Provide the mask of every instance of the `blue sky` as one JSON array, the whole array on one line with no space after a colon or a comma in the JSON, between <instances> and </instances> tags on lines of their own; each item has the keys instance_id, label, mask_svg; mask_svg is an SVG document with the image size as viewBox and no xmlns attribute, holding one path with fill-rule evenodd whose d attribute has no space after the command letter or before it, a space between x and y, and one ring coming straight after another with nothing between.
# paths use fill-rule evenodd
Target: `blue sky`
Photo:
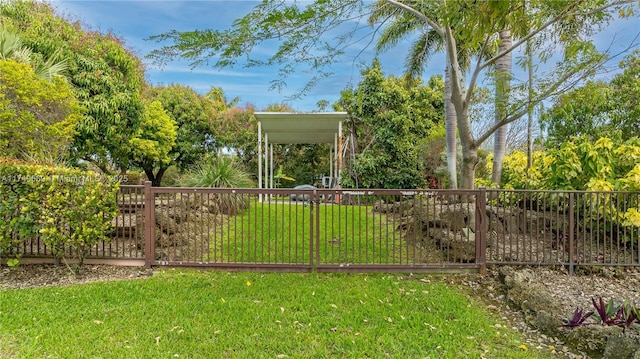
<instances>
[{"instance_id":1,"label":"blue sky","mask_svg":"<svg viewBox=\"0 0 640 359\"><path fill-rule=\"evenodd\" d=\"M317 110L316 103L320 100L327 100L332 103L338 99L341 91L350 84L357 85L360 78L360 63L369 64L374 54L373 46L361 53L358 49L354 48L359 54L357 59L348 59L334 66L335 75L322 81L304 98L287 102L286 97L296 92L309 80L310 75L304 73L288 78L287 87L280 93L275 90L269 90L270 81L274 79L277 69L259 68L244 68L240 66L218 70L211 67L199 67L191 70L188 61L172 61L162 69L154 66L144 56L159 45L145 38L172 30L185 31L199 29L228 29L234 20L244 15L259 2L253 1L73 1L64 0L52 2L58 13L70 18L79 20L102 32L110 31L123 39L127 47L133 50L147 65L147 80L152 84L164 84L179 83L189 86L203 94L213 86L222 87L228 99L240 96L240 104L250 103L255 105L259 111L270 104L285 102L298 111L310 111ZM386 74L401 74L406 51L391 51L381 58ZM440 73L444 68L434 67L434 73Z\"/></svg>"},{"instance_id":2,"label":"blue sky","mask_svg":"<svg viewBox=\"0 0 640 359\"><path fill-rule=\"evenodd\" d=\"M281 93L269 89L270 81L276 77L276 69L235 67L218 70L208 66L191 69L187 61L173 61L163 68L154 67L144 56L160 45L144 39L170 30L187 31L197 29L228 29L234 20L243 16L258 2L252 1L105 1L56 0L52 2L58 13L68 18L79 20L102 32L112 32L124 40L126 46L139 56L147 66L147 79L152 85L177 83L189 86L201 93L205 93L212 86L222 87L228 99L240 97L240 104L251 103L260 111L270 104L284 102L287 97L302 87L309 78L309 74L301 73L287 79L288 87ZM354 52L333 67L335 75L322 81L304 98L286 102L297 111L312 111L317 109L316 103L320 100L327 100L332 103L338 99L341 90L350 85L358 85L361 64L369 64L374 55L374 49L363 41L354 46ZM638 18L630 20L616 20L599 40L601 47L607 48L615 34L618 39L612 48L613 53L628 44L631 35L638 33ZM403 70L404 59L407 53L408 44L402 44L380 57L383 69L387 75L400 75ZM427 79L432 75L444 72L444 63L441 55L433 59L423 78ZM266 51L275 51L276 49L261 48Z\"/></svg>"}]
</instances>

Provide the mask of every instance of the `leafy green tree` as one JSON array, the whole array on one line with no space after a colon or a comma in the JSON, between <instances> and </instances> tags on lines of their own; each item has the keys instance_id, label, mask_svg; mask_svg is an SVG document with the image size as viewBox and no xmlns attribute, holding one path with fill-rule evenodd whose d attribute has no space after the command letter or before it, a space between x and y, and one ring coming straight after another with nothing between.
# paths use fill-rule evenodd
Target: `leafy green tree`
<instances>
[{"instance_id":1,"label":"leafy green tree","mask_svg":"<svg viewBox=\"0 0 640 359\"><path fill-rule=\"evenodd\" d=\"M615 76L610 85L612 89L613 97L618 106L613 109L612 114L613 125L621 131L624 138L640 133L640 50L635 50L632 54L628 55L620 64L620 68L624 69L623 72Z\"/></svg>"},{"instance_id":2,"label":"leafy green tree","mask_svg":"<svg viewBox=\"0 0 640 359\"><path fill-rule=\"evenodd\" d=\"M412 42L412 47L406 57L405 63L406 71L405 76L410 79L420 77L435 52L446 52L444 38L420 18L410 11L394 6L384 1L378 1L374 10L368 20L371 25L393 18L391 22L385 27L377 41L376 50L381 51L389 51L404 40L409 40L420 34L416 40ZM450 63L448 59L444 66L444 109L445 115L447 170L448 176L445 182L453 189L458 187L457 164L458 160L457 126L455 108L451 100L452 88ZM457 54L465 69L469 66L469 62L475 52L479 51L478 44L464 43L463 46L469 46ZM430 13L434 17L438 17L437 8L428 3L413 3L414 9L424 13Z\"/></svg>"},{"instance_id":3,"label":"leafy green tree","mask_svg":"<svg viewBox=\"0 0 640 359\"><path fill-rule=\"evenodd\" d=\"M174 143L167 154L169 161L163 161L154 165L155 174L149 166L143 167L150 181L156 186L160 186L164 172L173 164L183 171L202 160L207 153L215 153L217 148L216 137L214 130L214 117L215 109L209 108L210 102L189 87L180 85L171 85L152 89L151 97L161 103L171 121L177 126L177 132Z\"/></svg>"},{"instance_id":4,"label":"leafy green tree","mask_svg":"<svg viewBox=\"0 0 640 359\"><path fill-rule=\"evenodd\" d=\"M387 0L371 3L354 0L317 0L305 6L295 3L275 1L265 1L256 6L250 13L235 21L231 29L224 31L201 30L182 33L174 31L154 37L158 41L173 42L151 54L156 60L163 61L179 56L193 60L193 65L204 64L217 55L214 66L223 67L234 65L239 57L248 57L248 66L277 65L281 68L271 86L278 88L286 86L286 76L297 72L306 65L313 74L307 84L298 94L303 95L320 79L331 75L330 65L337 61L356 36L357 27L351 32L337 34L328 30L353 19L365 19L377 4L384 3L412 14L436 32L443 40L451 74L452 93L451 100L454 106L463 155L460 187L473 188L479 148L499 128L523 116L531 106L573 86L577 80L592 73L607 58L597 52L590 38L596 28L606 25L620 9L618 1L571 1L553 2L538 0L529 2L525 12L520 0L487 2L450 1L406 2ZM497 61L518 49L532 38L540 39L536 47L538 56L545 61L559 47L564 48L563 60L540 79L533 97L512 98L501 119L485 130L476 133L472 128L469 107L480 75L493 68ZM265 42L279 40L279 49L268 59L252 56L251 50ZM493 41L496 31L509 30L516 41L494 54ZM466 73L460 52L468 46L479 49L475 55L477 62ZM628 2L621 13L628 16L634 4ZM334 38L327 39L327 34L336 34ZM392 23L398 19L385 18ZM375 23L381 27L387 24Z\"/></svg>"},{"instance_id":5,"label":"leafy green tree","mask_svg":"<svg viewBox=\"0 0 640 359\"><path fill-rule=\"evenodd\" d=\"M576 136L584 136L597 138L615 129L610 127L611 121L608 115L611 105L611 89L605 82L599 81L595 82L589 81L585 85L560 96L552 108L542 116L542 122L547 131L547 145L551 147L558 146Z\"/></svg>"},{"instance_id":6,"label":"leafy green tree","mask_svg":"<svg viewBox=\"0 0 640 359\"><path fill-rule=\"evenodd\" d=\"M640 133L640 107L638 99L640 98L640 51L636 51L628 56L620 65L623 72L617 75L608 83L604 81L589 81L584 86L576 88L560 96L549 110L543 114L542 121L548 133L547 146L555 147L577 135L594 139L604 136L626 140Z\"/></svg>"},{"instance_id":7,"label":"leafy green tree","mask_svg":"<svg viewBox=\"0 0 640 359\"><path fill-rule=\"evenodd\" d=\"M129 144L131 149L132 163L141 168L152 182L152 184L158 186L160 183L156 181L159 169L168 167L171 163L170 152L175 145L177 136L177 126L174 120L169 117L159 101L154 101L146 106L145 115L138 131L135 137L131 139Z\"/></svg>"},{"instance_id":8,"label":"leafy green tree","mask_svg":"<svg viewBox=\"0 0 640 359\"><path fill-rule=\"evenodd\" d=\"M405 60L406 68L406 76L410 79L420 77L428 62L435 52L445 52L443 37L435 31L427 26L424 22L413 14L391 6L384 2L377 2L375 10L369 18L369 23L373 25L385 18L394 16L396 20L385 27L377 42L377 51L388 51L403 41L409 39L417 33L422 34L412 43L412 47ZM455 109L451 101L451 79L448 61L445 65L444 106L446 129L446 151L449 188L457 189L457 151L456 120Z\"/></svg>"},{"instance_id":9,"label":"leafy green tree","mask_svg":"<svg viewBox=\"0 0 640 359\"><path fill-rule=\"evenodd\" d=\"M0 156L5 156L22 159L57 161L64 157L72 140L76 125L81 117L80 108L68 83L60 77L56 77L49 81L38 77L34 70L30 65L12 60L0 60Z\"/></svg>"},{"instance_id":10,"label":"leafy green tree","mask_svg":"<svg viewBox=\"0 0 640 359\"><path fill-rule=\"evenodd\" d=\"M129 142L137 133L144 114L141 92L144 81L144 73L142 63L124 48L118 38L110 34L103 34L82 29L78 23L72 24L57 16L51 6L43 2L14 1L0 3L0 13L4 23L19 31L23 44L43 59L49 59L58 56L64 59L68 67L67 74L75 95L84 109L83 116L76 127L71 156L77 159L82 159L92 162L105 173L110 173L115 170L124 171L130 166Z\"/></svg>"},{"instance_id":11,"label":"leafy green tree","mask_svg":"<svg viewBox=\"0 0 640 359\"><path fill-rule=\"evenodd\" d=\"M393 77L386 78L380 67L380 63L376 59L371 67L362 71L363 79L356 89L344 90L338 105L349 112L349 119L345 125L350 129L356 155L347 166L350 173L350 178L343 177L343 186L369 188L419 188L427 186L423 175L424 161L419 161L419 150L418 143L427 136L429 130L435 123L442 122L441 116L443 104L442 90L443 84L440 78L433 78L427 86L407 87L406 79L400 79Z\"/></svg>"},{"instance_id":12,"label":"leafy green tree","mask_svg":"<svg viewBox=\"0 0 640 359\"><path fill-rule=\"evenodd\" d=\"M257 181L256 175L258 170L258 158L257 133L257 121L254 115L255 111L254 106L248 105L243 108L236 107L228 110L220 115L219 120L223 125L222 126L226 131L220 131L218 139L219 146L234 155L238 161L249 173L253 174L255 180Z\"/></svg>"}]
</instances>

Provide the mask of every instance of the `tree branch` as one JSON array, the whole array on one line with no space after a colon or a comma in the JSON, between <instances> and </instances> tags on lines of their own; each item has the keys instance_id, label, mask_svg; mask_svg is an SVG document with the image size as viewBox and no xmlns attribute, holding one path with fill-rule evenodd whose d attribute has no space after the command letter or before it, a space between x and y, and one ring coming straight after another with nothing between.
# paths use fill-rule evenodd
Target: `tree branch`
<instances>
[{"instance_id":1,"label":"tree branch","mask_svg":"<svg viewBox=\"0 0 640 359\"><path fill-rule=\"evenodd\" d=\"M478 56L476 66L469 83L468 89L473 89L475 86L475 84L480 73L479 69L480 67L480 63L482 60L482 56L481 56L485 51L489 43L491 36L487 36L484 42L480 51L480 55ZM470 103L473 92L474 91L468 91L465 100L466 103Z\"/></svg>"},{"instance_id":2,"label":"tree branch","mask_svg":"<svg viewBox=\"0 0 640 359\"><path fill-rule=\"evenodd\" d=\"M424 14L410 6L399 2L395 0L384 0L388 3L411 13L426 23L434 29L438 34L444 38L445 32L443 28Z\"/></svg>"},{"instance_id":3,"label":"tree branch","mask_svg":"<svg viewBox=\"0 0 640 359\"><path fill-rule=\"evenodd\" d=\"M547 28L565 17L570 11L584 0L577 0L570 5L562 12L533 31L526 35L516 42L509 48L502 52L497 54L493 57L486 61L474 70L478 72L491 65L504 56L518 48L521 45L531 38Z\"/></svg>"},{"instance_id":4,"label":"tree branch","mask_svg":"<svg viewBox=\"0 0 640 359\"><path fill-rule=\"evenodd\" d=\"M555 93L558 88L564 83L565 83L573 76L580 72L584 73L565 87L566 89L573 88L577 83L585 78L591 69L592 70L598 66L603 64L601 60L579 71L568 72L558 79L543 92L530 101L525 101L518 106L520 110L513 111L499 122L495 123L482 134L476 141L478 146L482 144L485 141L500 127L517 120L528 113L529 106L534 106L548 98Z\"/></svg>"}]
</instances>

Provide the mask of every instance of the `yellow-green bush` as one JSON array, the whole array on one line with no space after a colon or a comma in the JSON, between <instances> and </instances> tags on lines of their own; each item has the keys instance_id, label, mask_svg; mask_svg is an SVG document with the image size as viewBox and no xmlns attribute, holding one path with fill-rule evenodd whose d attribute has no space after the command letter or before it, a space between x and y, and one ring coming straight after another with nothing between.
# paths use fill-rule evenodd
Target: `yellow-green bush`
<instances>
[{"instance_id":1,"label":"yellow-green bush","mask_svg":"<svg viewBox=\"0 0 640 359\"><path fill-rule=\"evenodd\" d=\"M111 228L111 223L117 212L116 197L119 183L96 173L77 169L25 163L9 159L0 159L0 258L12 254L19 253L18 249L21 243L39 236L52 251L56 257L64 258L67 248L78 259L81 265L91 246L102 240L108 241Z\"/></svg>"},{"instance_id":2,"label":"yellow-green bush","mask_svg":"<svg viewBox=\"0 0 640 359\"><path fill-rule=\"evenodd\" d=\"M514 151L504 158L502 180L503 188L512 189L578 190L605 191L640 191L640 139L636 138L629 139L623 143L615 143L610 139L602 137L593 142L587 138L575 138L545 152L537 151L533 153L533 164L531 168L527 168L527 155L519 151ZM491 154L487 160L488 177L490 178ZM487 179L480 179L478 183L491 187Z\"/></svg>"},{"instance_id":3,"label":"yellow-green bush","mask_svg":"<svg viewBox=\"0 0 640 359\"><path fill-rule=\"evenodd\" d=\"M622 143L616 143L609 138L601 137L594 142L588 138L574 138L544 152L535 152L533 156L533 167L527 168L526 154L516 150L504 158L502 188L510 189L572 190L600 192L604 194L594 199L590 197L585 204L582 199L577 201L576 206L589 209L589 215L592 221L603 220L602 230L606 230L612 221L620 223L631 233L638 232L640 221L640 204L637 196L617 196L614 191L640 191L640 139L636 137L629 139ZM536 194L539 199L550 194Z\"/></svg>"}]
</instances>

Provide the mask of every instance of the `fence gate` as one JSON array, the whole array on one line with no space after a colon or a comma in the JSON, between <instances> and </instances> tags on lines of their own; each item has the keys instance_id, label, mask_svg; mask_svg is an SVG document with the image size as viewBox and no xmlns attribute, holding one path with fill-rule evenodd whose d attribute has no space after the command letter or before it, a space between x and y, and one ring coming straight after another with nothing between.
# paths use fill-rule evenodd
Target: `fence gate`
<instances>
[{"instance_id":1,"label":"fence gate","mask_svg":"<svg viewBox=\"0 0 640 359\"><path fill-rule=\"evenodd\" d=\"M165 188L151 187L148 182L145 186L145 262L147 266L156 265L199 267L213 267L228 269L283 271L422 271L472 269L480 269L483 263L484 219L478 208L484 208L484 191L457 191L454 195L451 191L379 190L351 191L336 190Z\"/></svg>"}]
</instances>

